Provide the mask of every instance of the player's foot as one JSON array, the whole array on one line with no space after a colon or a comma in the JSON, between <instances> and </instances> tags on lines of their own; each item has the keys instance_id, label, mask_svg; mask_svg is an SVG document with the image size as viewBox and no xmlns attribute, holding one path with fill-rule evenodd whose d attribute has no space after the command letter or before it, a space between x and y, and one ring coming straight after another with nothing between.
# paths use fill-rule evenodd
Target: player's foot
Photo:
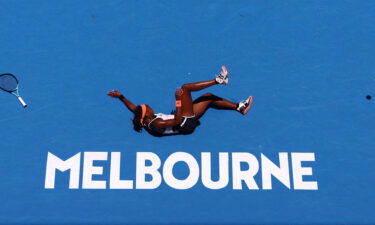
<instances>
[{"instance_id":1,"label":"player's foot","mask_svg":"<svg viewBox=\"0 0 375 225\"><path fill-rule=\"evenodd\" d=\"M222 66L222 69L221 71L218 75L217 74L215 79L218 84L224 84L224 85L228 84L228 72L226 67L224 66Z\"/></svg>"},{"instance_id":2,"label":"player's foot","mask_svg":"<svg viewBox=\"0 0 375 225\"><path fill-rule=\"evenodd\" d=\"M237 112L238 110L241 114L246 115L250 109L252 104L253 98L252 96L248 96L250 97L246 100L244 100L238 103L238 105Z\"/></svg>"}]
</instances>

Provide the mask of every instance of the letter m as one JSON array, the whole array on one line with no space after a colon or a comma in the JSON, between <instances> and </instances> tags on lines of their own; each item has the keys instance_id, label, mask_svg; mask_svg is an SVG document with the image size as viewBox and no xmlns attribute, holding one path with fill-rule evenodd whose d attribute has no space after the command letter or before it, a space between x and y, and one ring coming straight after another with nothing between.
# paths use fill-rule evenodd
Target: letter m
<instances>
[{"instance_id":1,"label":"letter m","mask_svg":"<svg viewBox=\"0 0 375 225\"><path fill-rule=\"evenodd\" d=\"M67 171L65 170L70 170L69 190L70 189L78 189L79 187L80 164L80 157L81 153L80 152L75 155L72 157L64 161L52 154L52 153L48 152L47 164L46 167L45 188L48 189L54 189L55 185L55 182L56 170L63 172Z\"/></svg>"}]
</instances>

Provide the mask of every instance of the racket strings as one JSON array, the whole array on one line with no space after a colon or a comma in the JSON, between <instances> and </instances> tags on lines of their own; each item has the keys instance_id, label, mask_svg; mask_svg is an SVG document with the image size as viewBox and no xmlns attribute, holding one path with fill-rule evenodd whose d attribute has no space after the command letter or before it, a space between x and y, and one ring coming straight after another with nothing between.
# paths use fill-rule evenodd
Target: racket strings
<instances>
[{"instance_id":1,"label":"racket strings","mask_svg":"<svg viewBox=\"0 0 375 225\"><path fill-rule=\"evenodd\" d=\"M0 76L0 87L6 91L10 91L9 92L17 90L18 82L16 78L10 75L4 75Z\"/></svg>"}]
</instances>

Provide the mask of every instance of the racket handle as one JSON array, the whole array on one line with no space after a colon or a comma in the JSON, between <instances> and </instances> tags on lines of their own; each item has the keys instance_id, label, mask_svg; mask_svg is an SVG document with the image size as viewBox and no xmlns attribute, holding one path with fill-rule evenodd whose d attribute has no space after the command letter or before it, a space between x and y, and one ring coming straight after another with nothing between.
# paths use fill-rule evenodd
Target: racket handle
<instances>
[{"instance_id":1,"label":"racket handle","mask_svg":"<svg viewBox=\"0 0 375 225\"><path fill-rule=\"evenodd\" d=\"M24 108L27 106L27 105L21 97L19 95L18 100L20 101Z\"/></svg>"}]
</instances>

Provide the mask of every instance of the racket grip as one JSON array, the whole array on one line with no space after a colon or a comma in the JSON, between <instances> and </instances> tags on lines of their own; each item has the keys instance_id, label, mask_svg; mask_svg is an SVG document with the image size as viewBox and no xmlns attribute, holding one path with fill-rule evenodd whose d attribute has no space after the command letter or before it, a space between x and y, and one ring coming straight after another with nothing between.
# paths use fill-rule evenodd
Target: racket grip
<instances>
[{"instance_id":1,"label":"racket grip","mask_svg":"<svg viewBox=\"0 0 375 225\"><path fill-rule=\"evenodd\" d=\"M20 101L24 108L27 106L27 105L21 97L19 95L18 100Z\"/></svg>"}]
</instances>

